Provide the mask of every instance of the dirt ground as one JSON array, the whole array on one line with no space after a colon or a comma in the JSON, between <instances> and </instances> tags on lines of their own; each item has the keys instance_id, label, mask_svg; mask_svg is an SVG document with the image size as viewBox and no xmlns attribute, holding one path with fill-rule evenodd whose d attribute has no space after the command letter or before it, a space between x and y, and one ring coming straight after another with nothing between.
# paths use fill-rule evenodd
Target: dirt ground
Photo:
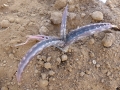
<instances>
[{"instance_id":1,"label":"dirt ground","mask_svg":"<svg viewBox=\"0 0 120 90\"><path fill-rule=\"evenodd\" d=\"M103 32L85 38L76 42L76 43L72 44L67 53L65 53L54 47L50 47L45 49L32 59L25 69L22 75L21 81L22 82L18 83L16 78L16 74L20 61L25 54L32 46L39 41L32 40L27 44L22 46L16 47L14 46L20 43L25 42L27 35L34 35L43 34L53 36L60 36L60 31L61 15L67 3L68 5L68 9L69 13L67 23L67 32L68 32L80 26L98 22L108 22L116 25L120 28L120 0L109 0L104 4L98 0L0 0L0 59L0 86L1 90L120 90L120 32L114 30L111 34L107 34ZM100 21L96 21L92 19L91 14L95 11L100 11L103 13L104 19ZM108 44L111 40L111 44L108 48L103 45L104 38ZM54 17L50 16L56 12L60 12ZM107 39L105 39L105 35L108 35ZM62 59L62 56L66 56L64 58L65 60Z\"/></svg>"}]
</instances>

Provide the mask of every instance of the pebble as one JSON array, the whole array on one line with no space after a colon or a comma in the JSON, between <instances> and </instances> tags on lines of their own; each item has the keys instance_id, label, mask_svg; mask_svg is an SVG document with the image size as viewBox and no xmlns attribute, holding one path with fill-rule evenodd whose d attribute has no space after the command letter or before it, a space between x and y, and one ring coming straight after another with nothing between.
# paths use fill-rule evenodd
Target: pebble
<instances>
[{"instance_id":1,"label":"pebble","mask_svg":"<svg viewBox=\"0 0 120 90\"><path fill-rule=\"evenodd\" d=\"M44 66L46 69L50 69L51 68L51 64L47 62L47 63L44 64Z\"/></svg>"},{"instance_id":2,"label":"pebble","mask_svg":"<svg viewBox=\"0 0 120 90\"><path fill-rule=\"evenodd\" d=\"M74 0L68 0L68 2L70 5L75 3Z\"/></svg>"},{"instance_id":3,"label":"pebble","mask_svg":"<svg viewBox=\"0 0 120 90\"><path fill-rule=\"evenodd\" d=\"M47 75L45 73L41 73L41 75L42 79L46 79Z\"/></svg>"},{"instance_id":4,"label":"pebble","mask_svg":"<svg viewBox=\"0 0 120 90\"><path fill-rule=\"evenodd\" d=\"M75 11L75 5L70 5L69 10L69 12L71 12Z\"/></svg>"},{"instance_id":5,"label":"pebble","mask_svg":"<svg viewBox=\"0 0 120 90\"><path fill-rule=\"evenodd\" d=\"M47 61L48 63L51 59L51 57L47 57Z\"/></svg>"},{"instance_id":6,"label":"pebble","mask_svg":"<svg viewBox=\"0 0 120 90\"><path fill-rule=\"evenodd\" d=\"M94 20L99 21L103 20L103 13L99 11L94 11L91 15L91 16L93 19Z\"/></svg>"},{"instance_id":7,"label":"pebble","mask_svg":"<svg viewBox=\"0 0 120 90\"><path fill-rule=\"evenodd\" d=\"M69 13L69 16L71 20L75 19L76 18L76 14L74 13Z\"/></svg>"},{"instance_id":8,"label":"pebble","mask_svg":"<svg viewBox=\"0 0 120 90\"><path fill-rule=\"evenodd\" d=\"M8 20L2 20L0 24L2 28L6 28L9 27L10 23Z\"/></svg>"},{"instance_id":9,"label":"pebble","mask_svg":"<svg viewBox=\"0 0 120 90\"><path fill-rule=\"evenodd\" d=\"M43 26L39 29L39 33L41 34L45 34L49 31L48 30L45 26Z\"/></svg>"},{"instance_id":10,"label":"pebble","mask_svg":"<svg viewBox=\"0 0 120 90\"><path fill-rule=\"evenodd\" d=\"M85 13L81 13L81 16L82 18L86 16L86 14Z\"/></svg>"},{"instance_id":11,"label":"pebble","mask_svg":"<svg viewBox=\"0 0 120 90\"><path fill-rule=\"evenodd\" d=\"M95 56L93 52L91 51L90 50L89 54L92 59L94 56Z\"/></svg>"},{"instance_id":12,"label":"pebble","mask_svg":"<svg viewBox=\"0 0 120 90\"><path fill-rule=\"evenodd\" d=\"M80 75L82 77L86 74L83 72L81 72Z\"/></svg>"},{"instance_id":13,"label":"pebble","mask_svg":"<svg viewBox=\"0 0 120 90\"><path fill-rule=\"evenodd\" d=\"M35 70L36 75L39 71L37 70Z\"/></svg>"},{"instance_id":14,"label":"pebble","mask_svg":"<svg viewBox=\"0 0 120 90\"><path fill-rule=\"evenodd\" d=\"M89 41L89 44L92 45L93 45L95 41L92 37Z\"/></svg>"},{"instance_id":15,"label":"pebble","mask_svg":"<svg viewBox=\"0 0 120 90\"><path fill-rule=\"evenodd\" d=\"M65 54L61 56L62 61L66 61L68 58L66 54Z\"/></svg>"},{"instance_id":16,"label":"pebble","mask_svg":"<svg viewBox=\"0 0 120 90\"><path fill-rule=\"evenodd\" d=\"M55 73L54 71L50 70L49 73L49 75L53 76Z\"/></svg>"},{"instance_id":17,"label":"pebble","mask_svg":"<svg viewBox=\"0 0 120 90\"><path fill-rule=\"evenodd\" d=\"M56 0L54 6L59 9L64 8L66 5L67 1L65 0Z\"/></svg>"},{"instance_id":18,"label":"pebble","mask_svg":"<svg viewBox=\"0 0 120 90\"><path fill-rule=\"evenodd\" d=\"M107 77L108 76L112 73L108 71L107 73Z\"/></svg>"},{"instance_id":19,"label":"pebble","mask_svg":"<svg viewBox=\"0 0 120 90\"><path fill-rule=\"evenodd\" d=\"M57 58L58 66L61 62L61 59L59 57Z\"/></svg>"},{"instance_id":20,"label":"pebble","mask_svg":"<svg viewBox=\"0 0 120 90\"><path fill-rule=\"evenodd\" d=\"M43 60L42 59L40 55L37 55L37 59L39 60Z\"/></svg>"},{"instance_id":21,"label":"pebble","mask_svg":"<svg viewBox=\"0 0 120 90\"><path fill-rule=\"evenodd\" d=\"M112 46L113 43L115 39L115 36L111 33L106 33L105 36L102 41L103 45L103 46L108 47Z\"/></svg>"},{"instance_id":22,"label":"pebble","mask_svg":"<svg viewBox=\"0 0 120 90\"><path fill-rule=\"evenodd\" d=\"M96 60L94 60L91 62L95 65L97 63Z\"/></svg>"},{"instance_id":23,"label":"pebble","mask_svg":"<svg viewBox=\"0 0 120 90\"><path fill-rule=\"evenodd\" d=\"M2 87L1 90L8 90L8 88L6 87Z\"/></svg>"},{"instance_id":24,"label":"pebble","mask_svg":"<svg viewBox=\"0 0 120 90\"><path fill-rule=\"evenodd\" d=\"M96 67L99 68L100 66L100 64L96 64Z\"/></svg>"},{"instance_id":25,"label":"pebble","mask_svg":"<svg viewBox=\"0 0 120 90\"><path fill-rule=\"evenodd\" d=\"M51 16L50 19L52 23L53 21L53 24L60 24L61 23L62 13L60 12L53 12L52 14L51 12Z\"/></svg>"},{"instance_id":26,"label":"pebble","mask_svg":"<svg viewBox=\"0 0 120 90\"><path fill-rule=\"evenodd\" d=\"M46 59L47 61L46 56L42 56L42 58L41 56L42 60L46 61Z\"/></svg>"},{"instance_id":27,"label":"pebble","mask_svg":"<svg viewBox=\"0 0 120 90\"><path fill-rule=\"evenodd\" d=\"M9 54L9 57L10 59L14 59L14 55L13 54Z\"/></svg>"},{"instance_id":28,"label":"pebble","mask_svg":"<svg viewBox=\"0 0 120 90\"><path fill-rule=\"evenodd\" d=\"M40 80L40 86L44 88L44 87L48 86L48 80Z\"/></svg>"},{"instance_id":29,"label":"pebble","mask_svg":"<svg viewBox=\"0 0 120 90\"><path fill-rule=\"evenodd\" d=\"M21 19L20 18L16 18L15 21L17 24L21 22Z\"/></svg>"},{"instance_id":30,"label":"pebble","mask_svg":"<svg viewBox=\"0 0 120 90\"><path fill-rule=\"evenodd\" d=\"M16 20L12 17L9 18L10 23L12 23Z\"/></svg>"},{"instance_id":31,"label":"pebble","mask_svg":"<svg viewBox=\"0 0 120 90\"><path fill-rule=\"evenodd\" d=\"M91 73L92 72L88 70L87 69L86 74L90 75Z\"/></svg>"},{"instance_id":32,"label":"pebble","mask_svg":"<svg viewBox=\"0 0 120 90\"><path fill-rule=\"evenodd\" d=\"M26 29L24 28L26 27L20 26L19 31L23 31L22 32Z\"/></svg>"}]
</instances>

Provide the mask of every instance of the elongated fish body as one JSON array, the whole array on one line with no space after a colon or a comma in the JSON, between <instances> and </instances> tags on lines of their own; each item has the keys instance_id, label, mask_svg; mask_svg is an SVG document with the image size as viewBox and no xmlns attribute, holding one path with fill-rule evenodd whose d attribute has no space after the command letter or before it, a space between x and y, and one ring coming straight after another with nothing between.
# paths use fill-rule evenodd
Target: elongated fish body
<instances>
[{"instance_id":1,"label":"elongated fish body","mask_svg":"<svg viewBox=\"0 0 120 90\"><path fill-rule=\"evenodd\" d=\"M65 9L62 16L62 20L60 34L61 32L61 38L64 40L66 40L66 25L68 12L68 4L65 8Z\"/></svg>"},{"instance_id":2,"label":"elongated fish body","mask_svg":"<svg viewBox=\"0 0 120 90\"><path fill-rule=\"evenodd\" d=\"M109 23L95 23L97 24L92 24L81 27L73 31L71 31L68 35L67 33L65 46L67 46L82 38L88 36L92 35L92 34L104 31L109 29L112 28L116 27L116 26Z\"/></svg>"},{"instance_id":3,"label":"elongated fish body","mask_svg":"<svg viewBox=\"0 0 120 90\"><path fill-rule=\"evenodd\" d=\"M59 46L64 44L64 42L58 38L51 38L49 39L44 40L40 42L39 42L32 47L23 58L20 63L18 67L17 76L17 81L20 82L21 75L23 71L26 66L35 55L36 55L45 48L47 47L56 45Z\"/></svg>"}]
</instances>

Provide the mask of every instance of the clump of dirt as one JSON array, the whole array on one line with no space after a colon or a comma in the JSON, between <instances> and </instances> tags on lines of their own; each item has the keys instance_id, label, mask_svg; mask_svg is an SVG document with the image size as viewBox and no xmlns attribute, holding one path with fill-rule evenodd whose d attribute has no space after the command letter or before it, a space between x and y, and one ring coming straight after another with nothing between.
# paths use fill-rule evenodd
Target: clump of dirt
<instances>
[{"instance_id":1,"label":"clump of dirt","mask_svg":"<svg viewBox=\"0 0 120 90\"><path fill-rule=\"evenodd\" d=\"M69 11L67 23L67 33L74 29L81 26L93 23L106 22L111 23L120 27L120 0L108 0L105 4L97 0L0 0L0 58L0 89L3 90L119 90L120 84L120 32L116 31L117 32L107 33L107 34L103 32L94 34L93 36L83 38L83 39L78 41L72 45L70 47L66 53L65 53L54 47L50 47L43 50L38 56L34 57L27 66L22 75L21 81L22 82L18 83L16 77L16 73L21 59L25 54L36 42L31 40L30 42L22 46L14 47L19 43L25 42L27 35L34 35L43 34L53 36L60 36L60 26L62 14L65 6L68 4L68 11Z\"/></svg>"}]
</instances>

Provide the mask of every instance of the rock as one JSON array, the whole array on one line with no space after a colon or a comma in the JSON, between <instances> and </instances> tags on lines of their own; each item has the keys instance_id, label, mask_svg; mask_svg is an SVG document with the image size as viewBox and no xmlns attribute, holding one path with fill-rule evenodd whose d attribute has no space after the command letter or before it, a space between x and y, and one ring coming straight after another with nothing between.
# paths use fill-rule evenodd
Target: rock
<instances>
[{"instance_id":1,"label":"rock","mask_svg":"<svg viewBox=\"0 0 120 90\"><path fill-rule=\"evenodd\" d=\"M47 56L47 61L48 63L51 59L50 55L48 58Z\"/></svg>"},{"instance_id":2,"label":"rock","mask_svg":"<svg viewBox=\"0 0 120 90\"><path fill-rule=\"evenodd\" d=\"M57 58L58 66L61 62L61 59L59 57Z\"/></svg>"},{"instance_id":3,"label":"rock","mask_svg":"<svg viewBox=\"0 0 120 90\"><path fill-rule=\"evenodd\" d=\"M96 67L99 68L100 66L100 64L96 64Z\"/></svg>"},{"instance_id":4,"label":"rock","mask_svg":"<svg viewBox=\"0 0 120 90\"><path fill-rule=\"evenodd\" d=\"M93 45L95 41L92 37L89 41L89 44L92 45Z\"/></svg>"},{"instance_id":5,"label":"rock","mask_svg":"<svg viewBox=\"0 0 120 90\"><path fill-rule=\"evenodd\" d=\"M39 33L42 34L46 34L49 30L44 26L43 26L39 29Z\"/></svg>"},{"instance_id":6,"label":"rock","mask_svg":"<svg viewBox=\"0 0 120 90\"><path fill-rule=\"evenodd\" d=\"M9 18L10 23L12 23L16 20L12 17Z\"/></svg>"},{"instance_id":7,"label":"rock","mask_svg":"<svg viewBox=\"0 0 120 90\"><path fill-rule=\"evenodd\" d=\"M94 20L99 21L103 20L103 13L99 11L94 11L91 15L91 16L93 19Z\"/></svg>"},{"instance_id":8,"label":"rock","mask_svg":"<svg viewBox=\"0 0 120 90\"><path fill-rule=\"evenodd\" d=\"M47 86L48 86L48 80L40 80L40 82L39 82L41 87L43 87L43 88Z\"/></svg>"},{"instance_id":9,"label":"rock","mask_svg":"<svg viewBox=\"0 0 120 90\"><path fill-rule=\"evenodd\" d=\"M51 75L51 76L55 74L55 72L51 70L49 71L49 75Z\"/></svg>"},{"instance_id":10,"label":"rock","mask_svg":"<svg viewBox=\"0 0 120 90\"><path fill-rule=\"evenodd\" d=\"M69 16L71 20L75 19L76 18L76 14L74 13L69 13Z\"/></svg>"},{"instance_id":11,"label":"rock","mask_svg":"<svg viewBox=\"0 0 120 90\"><path fill-rule=\"evenodd\" d=\"M96 60L94 60L91 62L95 65L97 63Z\"/></svg>"},{"instance_id":12,"label":"rock","mask_svg":"<svg viewBox=\"0 0 120 90\"><path fill-rule=\"evenodd\" d=\"M8 90L8 88L6 87L2 87L1 90Z\"/></svg>"},{"instance_id":13,"label":"rock","mask_svg":"<svg viewBox=\"0 0 120 90\"><path fill-rule=\"evenodd\" d=\"M9 27L10 23L8 20L2 20L0 24L2 28L6 28Z\"/></svg>"},{"instance_id":14,"label":"rock","mask_svg":"<svg viewBox=\"0 0 120 90\"><path fill-rule=\"evenodd\" d=\"M45 63L44 66L46 69L50 69L51 68L51 64L49 63Z\"/></svg>"},{"instance_id":15,"label":"rock","mask_svg":"<svg viewBox=\"0 0 120 90\"><path fill-rule=\"evenodd\" d=\"M47 75L45 73L41 73L41 75L42 79L46 79Z\"/></svg>"},{"instance_id":16,"label":"rock","mask_svg":"<svg viewBox=\"0 0 120 90\"><path fill-rule=\"evenodd\" d=\"M84 71L83 73L82 71L80 74L81 77L85 75Z\"/></svg>"},{"instance_id":17,"label":"rock","mask_svg":"<svg viewBox=\"0 0 120 90\"><path fill-rule=\"evenodd\" d=\"M115 39L115 36L111 33L106 33L104 38L103 38L102 42L105 47L109 47L112 46L113 43Z\"/></svg>"},{"instance_id":18,"label":"rock","mask_svg":"<svg viewBox=\"0 0 120 90\"><path fill-rule=\"evenodd\" d=\"M75 11L75 5L70 5L69 10L69 12L71 12Z\"/></svg>"},{"instance_id":19,"label":"rock","mask_svg":"<svg viewBox=\"0 0 120 90\"><path fill-rule=\"evenodd\" d=\"M70 5L75 3L75 1L73 0L68 0L68 2Z\"/></svg>"},{"instance_id":20,"label":"rock","mask_svg":"<svg viewBox=\"0 0 120 90\"><path fill-rule=\"evenodd\" d=\"M53 24L60 24L62 19L62 13L60 12L53 12L52 14L51 12L51 16L50 19L52 23L53 21Z\"/></svg>"},{"instance_id":21,"label":"rock","mask_svg":"<svg viewBox=\"0 0 120 90\"><path fill-rule=\"evenodd\" d=\"M67 1L65 0L56 0L54 6L59 9L64 8L66 5Z\"/></svg>"},{"instance_id":22,"label":"rock","mask_svg":"<svg viewBox=\"0 0 120 90\"><path fill-rule=\"evenodd\" d=\"M65 54L61 56L62 60L62 61L66 61L68 59L67 54L66 56Z\"/></svg>"},{"instance_id":23,"label":"rock","mask_svg":"<svg viewBox=\"0 0 120 90\"><path fill-rule=\"evenodd\" d=\"M81 13L81 16L82 18L86 16L86 14L85 13Z\"/></svg>"}]
</instances>

